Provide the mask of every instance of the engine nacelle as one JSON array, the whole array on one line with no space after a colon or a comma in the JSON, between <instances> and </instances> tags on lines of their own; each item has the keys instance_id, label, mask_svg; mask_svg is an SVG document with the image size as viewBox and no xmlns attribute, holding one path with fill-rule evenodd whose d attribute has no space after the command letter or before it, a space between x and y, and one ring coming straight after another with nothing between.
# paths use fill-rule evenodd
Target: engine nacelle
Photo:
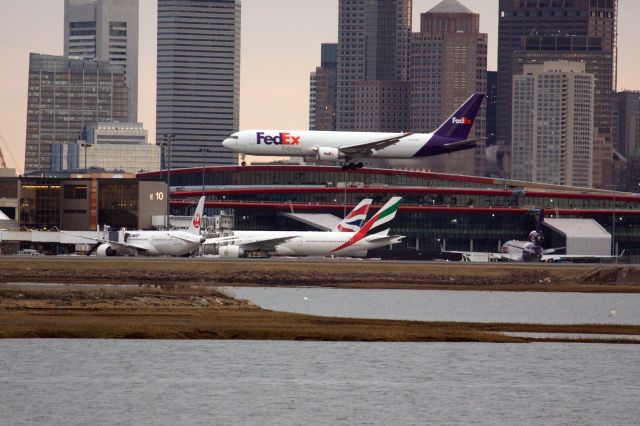
<instances>
[{"instance_id":1,"label":"engine nacelle","mask_svg":"<svg viewBox=\"0 0 640 426\"><path fill-rule=\"evenodd\" d=\"M123 255L123 253L119 253L117 249L111 245L109 244L101 244L96 250L96 256L107 256L111 257L112 256Z\"/></svg>"},{"instance_id":2,"label":"engine nacelle","mask_svg":"<svg viewBox=\"0 0 640 426\"><path fill-rule=\"evenodd\" d=\"M340 152L338 148L320 147L317 150L317 154L316 156L317 160L322 161L332 160L334 161L340 159Z\"/></svg>"},{"instance_id":3,"label":"engine nacelle","mask_svg":"<svg viewBox=\"0 0 640 426\"><path fill-rule=\"evenodd\" d=\"M220 257L227 258L238 258L245 257L244 249L239 246L235 245L227 245L219 247L219 253Z\"/></svg>"}]
</instances>

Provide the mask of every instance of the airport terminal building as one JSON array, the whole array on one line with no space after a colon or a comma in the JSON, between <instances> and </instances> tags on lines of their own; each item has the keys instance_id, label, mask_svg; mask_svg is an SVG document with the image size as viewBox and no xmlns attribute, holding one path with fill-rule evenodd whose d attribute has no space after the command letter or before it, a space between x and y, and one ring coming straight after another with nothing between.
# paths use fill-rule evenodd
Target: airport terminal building
<instances>
[{"instance_id":1,"label":"airport terminal building","mask_svg":"<svg viewBox=\"0 0 640 426\"><path fill-rule=\"evenodd\" d=\"M593 219L613 237L615 254L623 251L630 261L640 254L640 195L636 194L490 178L390 169L367 168L345 171L338 167L290 165L258 165L254 166L232 166L179 169L171 171L171 214L188 216L193 213L193 200L205 193L207 197L205 215L214 215L223 212L234 216L234 230L318 230L298 218L296 213L328 213L341 217L365 197L374 199L372 209L381 206L390 196L402 196L403 200L390 232L406 236L402 243L389 249L380 249L369 256L388 258L427 259L439 258L441 250L499 251L501 244L512 239L524 239L536 225L535 209L543 208L546 218ZM546 238L545 247L560 247L565 244L562 235L544 228ZM166 180L166 171L137 174L139 180Z\"/></svg>"}]
</instances>

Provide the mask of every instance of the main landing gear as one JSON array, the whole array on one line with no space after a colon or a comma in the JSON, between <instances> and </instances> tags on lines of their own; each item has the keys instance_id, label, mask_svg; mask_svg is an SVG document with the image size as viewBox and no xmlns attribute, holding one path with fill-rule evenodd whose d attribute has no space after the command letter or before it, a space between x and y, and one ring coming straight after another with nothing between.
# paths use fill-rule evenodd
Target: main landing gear
<instances>
[{"instance_id":1,"label":"main landing gear","mask_svg":"<svg viewBox=\"0 0 640 426\"><path fill-rule=\"evenodd\" d=\"M363 163L361 162L357 162L359 163L346 163L342 165L342 170L355 170L363 167Z\"/></svg>"}]
</instances>

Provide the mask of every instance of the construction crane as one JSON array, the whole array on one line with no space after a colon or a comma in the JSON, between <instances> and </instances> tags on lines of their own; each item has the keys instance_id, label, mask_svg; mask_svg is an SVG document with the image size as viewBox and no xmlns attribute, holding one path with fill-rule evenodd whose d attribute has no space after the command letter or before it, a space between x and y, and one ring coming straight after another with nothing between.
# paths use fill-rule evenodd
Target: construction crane
<instances>
[{"instance_id":1,"label":"construction crane","mask_svg":"<svg viewBox=\"0 0 640 426\"><path fill-rule=\"evenodd\" d=\"M5 160L4 153L8 154L9 157L12 163L12 164L17 165L17 163L13 157L7 143L2 134L1 132L0 134L0 168L7 168L7 165Z\"/></svg>"}]
</instances>

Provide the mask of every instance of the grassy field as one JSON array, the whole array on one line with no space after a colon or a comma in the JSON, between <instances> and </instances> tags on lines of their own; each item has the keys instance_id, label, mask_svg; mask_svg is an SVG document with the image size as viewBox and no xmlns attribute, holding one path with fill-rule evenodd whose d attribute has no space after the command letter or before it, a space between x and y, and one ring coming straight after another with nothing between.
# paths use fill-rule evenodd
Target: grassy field
<instances>
[{"instance_id":1,"label":"grassy field","mask_svg":"<svg viewBox=\"0 0 640 426\"><path fill-rule=\"evenodd\" d=\"M640 272L634 267L600 266L596 267L521 265L476 265L445 263L403 263L364 261L357 262L261 261L235 261L176 259L115 259L73 258L41 259L0 258L0 337L141 338L283 339L292 340L529 342L529 338L504 336L501 332L526 332L639 335L640 326L583 325L565 326L506 324L449 323L329 318L268 311L244 301L235 300L217 291L218 285L321 286L359 288L385 288L547 291L639 292ZM38 285L32 283L57 283L66 285ZM608 342L620 341L612 337Z\"/></svg>"}]
</instances>

